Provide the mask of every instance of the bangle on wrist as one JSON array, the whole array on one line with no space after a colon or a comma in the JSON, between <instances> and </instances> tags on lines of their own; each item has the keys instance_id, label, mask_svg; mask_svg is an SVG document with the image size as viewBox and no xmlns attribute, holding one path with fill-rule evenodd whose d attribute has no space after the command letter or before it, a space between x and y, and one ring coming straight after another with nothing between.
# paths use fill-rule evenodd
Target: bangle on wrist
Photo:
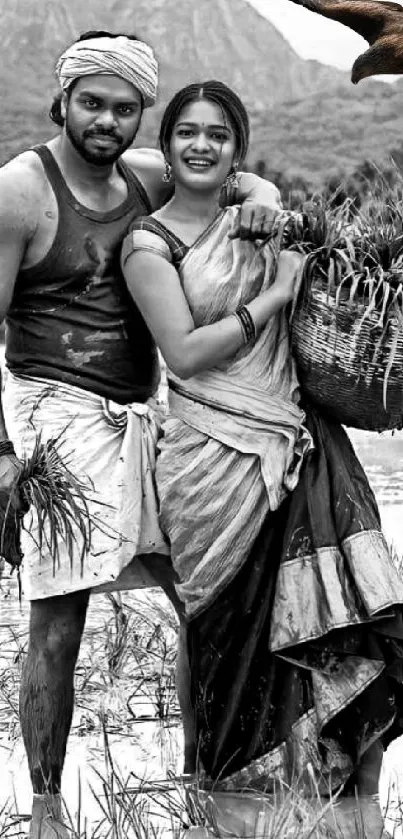
<instances>
[{"instance_id":1,"label":"bangle on wrist","mask_svg":"<svg viewBox=\"0 0 403 839\"><path fill-rule=\"evenodd\" d=\"M241 306L236 310L235 314L242 328L243 333L244 337L244 341L245 345L254 343L256 339L256 329L255 324L251 315L247 307L245 306Z\"/></svg>"},{"instance_id":2,"label":"bangle on wrist","mask_svg":"<svg viewBox=\"0 0 403 839\"><path fill-rule=\"evenodd\" d=\"M247 346L248 342L245 331L244 326L240 317L238 313L234 312L233 317L237 320L238 324L240 327L243 340L243 344Z\"/></svg>"},{"instance_id":3,"label":"bangle on wrist","mask_svg":"<svg viewBox=\"0 0 403 839\"><path fill-rule=\"evenodd\" d=\"M13 443L9 440L4 440L6 441L0 442L0 457L4 455L14 455L16 454Z\"/></svg>"}]
</instances>

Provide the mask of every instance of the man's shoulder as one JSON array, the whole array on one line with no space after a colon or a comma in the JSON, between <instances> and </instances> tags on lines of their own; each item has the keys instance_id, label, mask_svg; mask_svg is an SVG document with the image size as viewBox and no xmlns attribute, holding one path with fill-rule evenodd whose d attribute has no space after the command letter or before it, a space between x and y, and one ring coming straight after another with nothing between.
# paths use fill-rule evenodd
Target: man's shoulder
<instances>
[{"instance_id":1,"label":"man's shoulder","mask_svg":"<svg viewBox=\"0 0 403 839\"><path fill-rule=\"evenodd\" d=\"M142 149L132 149L125 152L122 159L129 166L139 179L143 186L148 196L153 209L160 207L167 199L167 185L163 182L163 177L165 170L165 163L162 153L156 149L140 148Z\"/></svg>"},{"instance_id":2,"label":"man's shoulder","mask_svg":"<svg viewBox=\"0 0 403 839\"><path fill-rule=\"evenodd\" d=\"M24 202L37 201L43 191L46 181L45 174L39 157L32 149L21 153L0 167L0 195L2 204L8 201L18 200Z\"/></svg>"},{"instance_id":3,"label":"man's shoulder","mask_svg":"<svg viewBox=\"0 0 403 839\"><path fill-rule=\"evenodd\" d=\"M10 241L15 237L22 236L27 242L31 239L37 229L39 209L43 202L47 186L46 177L39 156L31 150L27 150L0 167L0 241L5 242Z\"/></svg>"}]
</instances>

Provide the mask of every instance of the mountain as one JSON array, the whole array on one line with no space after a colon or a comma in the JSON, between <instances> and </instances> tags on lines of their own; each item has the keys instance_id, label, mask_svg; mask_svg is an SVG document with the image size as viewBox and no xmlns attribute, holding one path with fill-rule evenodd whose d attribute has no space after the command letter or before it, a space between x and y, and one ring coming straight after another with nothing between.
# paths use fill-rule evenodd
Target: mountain
<instances>
[{"instance_id":1,"label":"mountain","mask_svg":"<svg viewBox=\"0 0 403 839\"><path fill-rule=\"evenodd\" d=\"M249 110L252 127L252 141L248 164L253 167L258 160L264 160L268 170L299 174L317 186L331 172L349 172L364 158L379 160L400 144L403 136L403 84L387 85L371 79L352 87L347 73L299 57L275 27L244 0L134 0L10 0L1 0L0 33L0 77L2 81L2 118L0 126L0 164L33 143L48 139L57 130L46 115L57 86L53 73L56 57L82 32L93 28L134 33L153 45L160 63L161 80L158 104L145 115L137 143L154 145L162 109L173 92L191 81L215 77L227 82L239 92Z\"/></svg>"},{"instance_id":2,"label":"mountain","mask_svg":"<svg viewBox=\"0 0 403 839\"><path fill-rule=\"evenodd\" d=\"M379 81L366 81L356 87L337 84L325 91L312 93L302 99L274 105L267 118L257 115L254 126L254 136L249 162L252 166L259 160L265 160L268 177L277 172L286 172L289 177L300 175L317 189L329 175L349 175L365 160L375 162L380 165L390 162L390 153L399 150L399 166L403 160L403 78L392 85Z\"/></svg>"},{"instance_id":3,"label":"mountain","mask_svg":"<svg viewBox=\"0 0 403 839\"><path fill-rule=\"evenodd\" d=\"M136 0L135 4L126 0L84 0L2 0L2 13L0 19L0 77L3 83L2 118L0 129L0 163L34 141L45 139L54 128L47 120L47 111L53 93L57 88L53 73L56 58L78 34L89 29L103 29L133 33L152 44L160 61L161 77L159 103L154 112L146 115L142 138L154 140L162 108L172 93L190 81L216 77L227 82L237 90L253 113L265 116L276 103L303 98L310 92L323 89L331 82L344 82L346 77L343 73L315 62L300 59L276 28L244 0Z\"/></svg>"}]
</instances>

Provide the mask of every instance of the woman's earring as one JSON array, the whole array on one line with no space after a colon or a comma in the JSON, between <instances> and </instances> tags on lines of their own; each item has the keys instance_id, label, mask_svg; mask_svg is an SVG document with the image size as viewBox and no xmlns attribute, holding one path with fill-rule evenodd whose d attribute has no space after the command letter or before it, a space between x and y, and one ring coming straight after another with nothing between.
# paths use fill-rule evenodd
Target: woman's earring
<instances>
[{"instance_id":1,"label":"woman's earring","mask_svg":"<svg viewBox=\"0 0 403 839\"><path fill-rule=\"evenodd\" d=\"M162 175L162 180L164 183L168 183L171 181L172 173L172 168L168 161L165 161L165 172L163 176Z\"/></svg>"}]
</instances>

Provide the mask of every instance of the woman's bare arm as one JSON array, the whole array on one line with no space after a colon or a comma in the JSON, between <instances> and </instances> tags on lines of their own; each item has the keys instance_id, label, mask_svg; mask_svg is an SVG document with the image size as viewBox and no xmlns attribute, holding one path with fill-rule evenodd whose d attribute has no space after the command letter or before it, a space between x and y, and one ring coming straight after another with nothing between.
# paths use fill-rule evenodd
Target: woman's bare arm
<instances>
[{"instance_id":1,"label":"woman's bare arm","mask_svg":"<svg viewBox=\"0 0 403 839\"><path fill-rule=\"evenodd\" d=\"M128 289L145 320L168 366L174 374L184 379L211 368L235 355L244 344L244 338L242 328L237 318L231 315L209 325L196 328L176 270L168 261L158 254L139 250L132 253L125 262L123 269ZM294 283L300 260L299 254L284 253L281 258L275 282L272 287L258 296L248 306L258 333L272 315L279 311L292 297Z\"/></svg>"}]
</instances>

